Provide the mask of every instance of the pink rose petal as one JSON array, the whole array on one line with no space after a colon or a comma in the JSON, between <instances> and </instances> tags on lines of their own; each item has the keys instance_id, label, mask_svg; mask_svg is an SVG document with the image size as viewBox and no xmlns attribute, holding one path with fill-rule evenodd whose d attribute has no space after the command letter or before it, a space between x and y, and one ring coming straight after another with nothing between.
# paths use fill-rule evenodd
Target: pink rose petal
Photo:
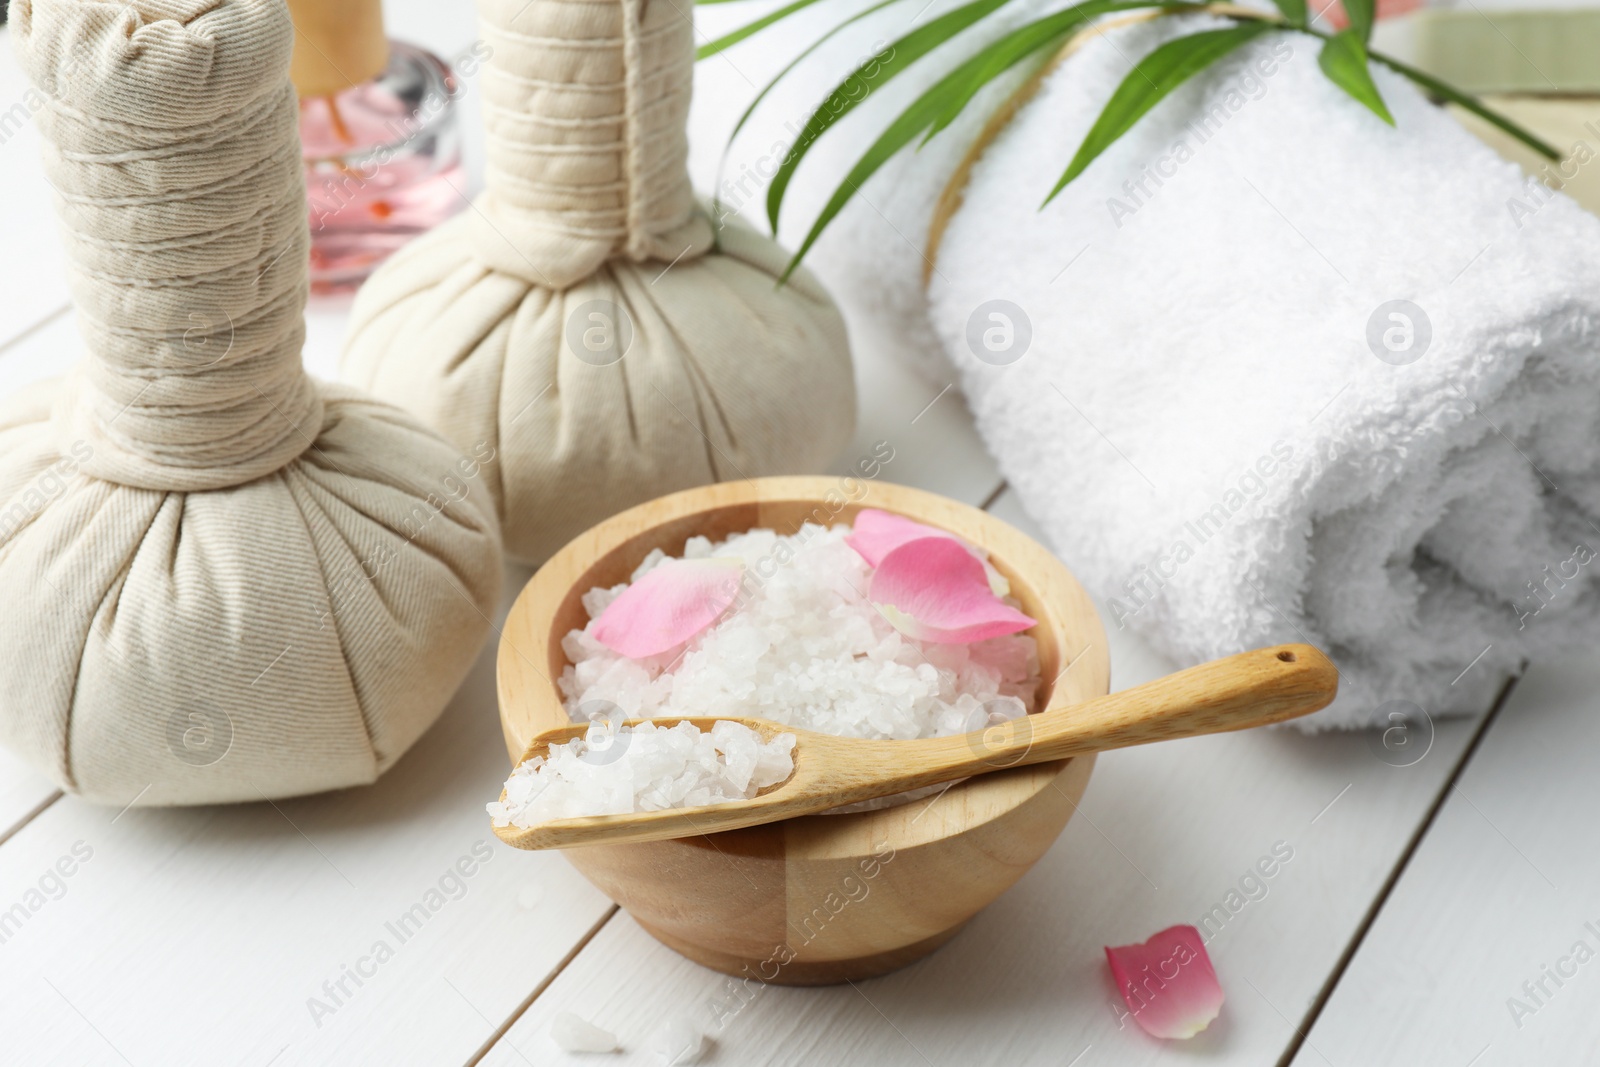
<instances>
[{"instance_id":1,"label":"pink rose petal","mask_svg":"<svg viewBox=\"0 0 1600 1067\"><path fill-rule=\"evenodd\" d=\"M906 541L883 556L871 578L869 598L898 630L916 639L937 643L968 643L1019 632L1035 625L1037 621L1001 601L991 590L982 563L957 541L946 535Z\"/></svg>"},{"instance_id":2,"label":"pink rose petal","mask_svg":"<svg viewBox=\"0 0 1600 1067\"><path fill-rule=\"evenodd\" d=\"M1219 1014L1224 998L1217 977L1196 927L1179 924L1161 931L1142 944L1104 948L1117 987L1139 1026L1155 1037L1167 1039L1187 1039L1204 1030Z\"/></svg>"},{"instance_id":3,"label":"pink rose petal","mask_svg":"<svg viewBox=\"0 0 1600 1067\"><path fill-rule=\"evenodd\" d=\"M711 626L735 602L742 582L743 564L739 559L712 558L708 559L670 559L658 564L611 602L596 620L592 633L601 643L632 660L660 654L679 646Z\"/></svg>"},{"instance_id":4,"label":"pink rose petal","mask_svg":"<svg viewBox=\"0 0 1600 1067\"><path fill-rule=\"evenodd\" d=\"M864 509L857 513L852 523L852 531L845 540L870 566L877 567L888 553L906 542L928 537L941 537L955 541L977 556L978 552L964 541L949 532L911 520L900 515L876 509ZM982 560L987 579L994 594L1003 597L1010 594L1009 582L986 561Z\"/></svg>"},{"instance_id":5,"label":"pink rose petal","mask_svg":"<svg viewBox=\"0 0 1600 1067\"><path fill-rule=\"evenodd\" d=\"M862 509L853 519L851 532L844 540L873 567L877 567L888 553L908 541L929 537L942 537L954 539L954 534L917 522L896 514L876 509Z\"/></svg>"}]
</instances>

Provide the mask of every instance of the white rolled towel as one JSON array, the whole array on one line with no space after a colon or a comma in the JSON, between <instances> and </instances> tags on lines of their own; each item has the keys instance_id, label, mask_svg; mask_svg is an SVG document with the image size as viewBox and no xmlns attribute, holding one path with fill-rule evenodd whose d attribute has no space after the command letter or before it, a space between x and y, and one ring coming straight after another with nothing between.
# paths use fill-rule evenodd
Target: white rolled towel
<instances>
[{"instance_id":1,"label":"white rolled towel","mask_svg":"<svg viewBox=\"0 0 1600 1067\"><path fill-rule=\"evenodd\" d=\"M1278 640L1308 640L1328 650L1343 674L1339 701L1307 722L1312 727L1383 722L1402 700L1435 714L1481 709L1491 688L1523 659L1563 645L1593 646L1600 632L1593 562L1600 538L1600 222L1563 196L1541 193L1397 77L1375 72L1398 127L1388 128L1323 78L1309 38L1275 34L1253 43L1166 99L1046 208L1037 207L1134 58L1205 20L1169 19L1107 33L1059 67L983 155L948 230L929 291L933 320L999 466L1059 553L1109 608L1108 626L1131 626L1184 665Z\"/></svg>"}]
</instances>

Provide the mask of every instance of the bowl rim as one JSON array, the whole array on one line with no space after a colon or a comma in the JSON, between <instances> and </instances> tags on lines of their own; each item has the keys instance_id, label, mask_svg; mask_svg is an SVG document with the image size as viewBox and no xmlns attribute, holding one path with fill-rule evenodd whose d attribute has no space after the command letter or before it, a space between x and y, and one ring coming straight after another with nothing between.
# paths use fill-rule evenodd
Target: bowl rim
<instances>
[{"instance_id":1,"label":"bowl rim","mask_svg":"<svg viewBox=\"0 0 1600 1067\"><path fill-rule=\"evenodd\" d=\"M574 538L541 566L518 594L507 616L497 652L497 688L501 723L513 767L534 735L550 726L569 722L556 678L567 661L554 630L561 611L595 584L584 577L619 550L636 550L666 525L682 530L701 517L740 508L761 509L811 505L807 518L826 511L829 522L846 521L862 508L880 508L947 530L986 549L1040 625L1027 632L1038 634L1046 626L1082 640L1069 658L1061 648L1041 657L1046 675L1059 660L1065 660L1047 687L1040 711L1061 707L1064 687L1072 704L1109 691L1109 651L1102 622L1087 594L1063 563L1030 537L990 513L936 493L884 481L850 476L783 476L713 484L672 493L619 512ZM784 835L791 858L829 859L865 855L886 841L896 849L913 847L973 830L1026 803L1068 771L1069 759L992 772L957 782L931 799L861 812L804 816L734 833L765 830ZM680 838L670 843L715 848L712 837Z\"/></svg>"}]
</instances>

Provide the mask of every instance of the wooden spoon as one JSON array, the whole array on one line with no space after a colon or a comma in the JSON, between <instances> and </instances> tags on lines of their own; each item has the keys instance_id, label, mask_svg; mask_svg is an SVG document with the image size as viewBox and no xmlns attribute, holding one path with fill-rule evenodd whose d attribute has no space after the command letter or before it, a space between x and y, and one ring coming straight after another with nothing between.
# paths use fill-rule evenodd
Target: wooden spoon
<instances>
[{"instance_id":1,"label":"wooden spoon","mask_svg":"<svg viewBox=\"0 0 1600 1067\"><path fill-rule=\"evenodd\" d=\"M495 827L496 834L509 845L532 850L683 838L763 824L996 770L1170 739L1238 730L1301 716L1325 707L1337 693L1338 671L1322 652L1306 644L1289 644L1247 652L1190 668L1136 687L1079 704L1060 707L968 734L908 741L872 740L828 735L754 719L696 718L639 720L665 727L686 721L707 732L718 721L738 722L769 739L786 732L795 735L794 770L789 778L751 798L703 806L554 820L527 828ZM550 746L585 736L589 724L576 724L542 733L530 745L523 760L547 754Z\"/></svg>"}]
</instances>

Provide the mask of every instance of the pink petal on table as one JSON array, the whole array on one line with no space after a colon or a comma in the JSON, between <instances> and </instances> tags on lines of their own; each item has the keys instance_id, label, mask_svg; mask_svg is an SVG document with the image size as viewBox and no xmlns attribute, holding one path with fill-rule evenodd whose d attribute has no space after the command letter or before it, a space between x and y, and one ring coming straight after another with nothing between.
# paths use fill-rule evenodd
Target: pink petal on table
<instances>
[{"instance_id":1,"label":"pink petal on table","mask_svg":"<svg viewBox=\"0 0 1600 1067\"><path fill-rule=\"evenodd\" d=\"M744 567L739 559L712 558L691 560L673 559L660 563L626 589L604 609L594 624L593 636L603 644L632 660L656 655L683 644L712 625L737 600Z\"/></svg>"},{"instance_id":2,"label":"pink petal on table","mask_svg":"<svg viewBox=\"0 0 1600 1067\"><path fill-rule=\"evenodd\" d=\"M1155 1037L1170 1039L1187 1039L1204 1030L1219 1014L1224 998L1215 971L1196 927L1179 924L1161 931L1142 944L1104 948L1117 988L1140 1027Z\"/></svg>"},{"instance_id":3,"label":"pink petal on table","mask_svg":"<svg viewBox=\"0 0 1600 1067\"><path fill-rule=\"evenodd\" d=\"M944 530L917 522L896 514L876 509L863 509L853 518L852 531L844 540L871 566L876 568L888 553L906 542L928 537L941 537L955 541L977 556L977 551L955 535ZM990 588L996 596L1008 596L1010 591L1009 582L990 564L980 556Z\"/></svg>"},{"instance_id":4,"label":"pink petal on table","mask_svg":"<svg viewBox=\"0 0 1600 1067\"><path fill-rule=\"evenodd\" d=\"M1019 632L1035 625L1036 621L1002 601L991 589L982 563L959 542L947 536L929 536L905 542L884 555L872 575L868 597L898 630L916 639L937 643L967 643Z\"/></svg>"}]
</instances>

